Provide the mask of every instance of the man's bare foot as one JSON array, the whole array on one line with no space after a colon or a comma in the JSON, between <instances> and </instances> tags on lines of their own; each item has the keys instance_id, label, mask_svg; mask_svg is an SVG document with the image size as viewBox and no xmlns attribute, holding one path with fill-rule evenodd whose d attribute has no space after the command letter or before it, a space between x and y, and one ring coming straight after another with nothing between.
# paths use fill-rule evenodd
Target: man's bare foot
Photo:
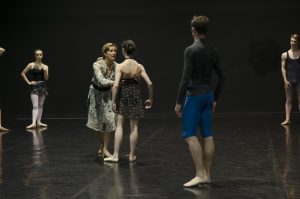
<instances>
[{"instance_id":1,"label":"man's bare foot","mask_svg":"<svg viewBox=\"0 0 300 199\"><path fill-rule=\"evenodd\" d=\"M0 127L0 131L10 131L10 130L1 126Z\"/></svg>"},{"instance_id":2,"label":"man's bare foot","mask_svg":"<svg viewBox=\"0 0 300 199\"><path fill-rule=\"evenodd\" d=\"M36 125L34 124L32 124L26 127L27 129L31 129L36 128Z\"/></svg>"},{"instance_id":3,"label":"man's bare foot","mask_svg":"<svg viewBox=\"0 0 300 199\"><path fill-rule=\"evenodd\" d=\"M47 127L47 124L45 124L41 122L40 121L37 125L40 127Z\"/></svg>"},{"instance_id":4,"label":"man's bare foot","mask_svg":"<svg viewBox=\"0 0 300 199\"><path fill-rule=\"evenodd\" d=\"M280 124L283 125L289 125L290 123L290 121L289 120L285 120L285 121Z\"/></svg>"}]
</instances>

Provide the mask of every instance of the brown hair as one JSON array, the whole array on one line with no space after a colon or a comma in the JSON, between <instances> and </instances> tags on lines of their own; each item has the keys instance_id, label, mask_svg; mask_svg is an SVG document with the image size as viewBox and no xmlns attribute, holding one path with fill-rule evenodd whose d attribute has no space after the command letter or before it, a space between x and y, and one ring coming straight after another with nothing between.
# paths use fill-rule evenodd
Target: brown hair
<instances>
[{"instance_id":1,"label":"brown hair","mask_svg":"<svg viewBox=\"0 0 300 199\"><path fill-rule=\"evenodd\" d=\"M131 40L126 40L122 42L122 49L123 47L127 55L132 55L135 51L136 50L135 43Z\"/></svg>"},{"instance_id":2,"label":"brown hair","mask_svg":"<svg viewBox=\"0 0 300 199\"><path fill-rule=\"evenodd\" d=\"M104 57L105 59L105 53L110 50L108 49L113 46L116 48L117 51L117 45L113 43L109 42L109 43L104 44L101 51L103 59Z\"/></svg>"},{"instance_id":3,"label":"brown hair","mask_svg":"<svg viewBox=\"0 0 300 199\"><path fill-rule=\"evenodd\" d=\"M40 49L35 49L34 52L35 55L37 51L41 51L43 55L43 51Z\"/></svg>"},{"instance_id":4,"label":"brown hair","mask_svg":"<svg viewBox=\"0 0 300 199\"><path fill-rule=\"evenodd\" d=\"M298 34L294 33L292 33L290 37L290 38L294 38L294 39L298 41L296 42L299 42L299 38L300 39Z\"/></svg>"},{"instance_id":5,"label":"brown hair","mask_svg":"<svg viewBox=\"0 0 300 199\"><path fill-rule=\"evenodd\" d=\"M195 28L194 29L199 33L202 34L206 34L208 30L209 19L205 16L194 16L191 21L191 26Z\"/></svg>"}]
</instances>

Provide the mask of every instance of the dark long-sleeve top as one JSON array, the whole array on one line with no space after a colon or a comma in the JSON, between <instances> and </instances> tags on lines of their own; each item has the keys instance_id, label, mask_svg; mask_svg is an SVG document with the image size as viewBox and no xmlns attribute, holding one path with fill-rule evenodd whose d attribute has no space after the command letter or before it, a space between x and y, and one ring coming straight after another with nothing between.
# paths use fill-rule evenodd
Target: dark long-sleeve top
<instances>
[{"instance_id":1,"label":"dark long-sleeve top","mask_svg":"<svg viewBox=\"0 0 300 199\"><path fill-rule=\"evenodd\" d=\"M218 77L218 82L214 91L214 100L217 101L222 90L224 85L225 79L223 72L221 68L219 54L217 50L205 39L200 39L202 40L197 40L190 46L185 49L184 56L184 64L183 73L181 81L177 98L177 104L183 104L186 96L196 95L203 94L214 90L211 85L211 78L214 70Z\"/></svg>"}]
</instances>

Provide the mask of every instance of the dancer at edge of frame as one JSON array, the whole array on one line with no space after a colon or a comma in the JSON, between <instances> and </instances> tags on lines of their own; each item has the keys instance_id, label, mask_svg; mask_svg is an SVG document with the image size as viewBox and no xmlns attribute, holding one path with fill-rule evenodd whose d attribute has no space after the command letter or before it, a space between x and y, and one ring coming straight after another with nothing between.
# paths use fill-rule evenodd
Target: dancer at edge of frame
<instances>
[{"instance_id":1,"label":"dancer at edge of frame","mask_svg":"<svg viewBox=\"0 0 300 199\"><path fill-rule=\"evenodd\" d=\"M2 126L2 120L1 116L2 118L1 107L1 98L0 101L0 131L8 131L10 130ZM0 57L5 51L5 49L0 47Z\"/></svg>"},{"instance_id":2,"label":"dancer at edge of frame","mask_svg":"<svg viewBox=\"0 0 300 199\"><path fill-rule=\"evenodd\" d=\"M295 90L297 94L298 103L298 107L300 111L300 60L299 39L299 35L294 33L290 35L290 44L291 48L286 52L282 53L281 58L281 67L284 84L285 92L286 96L285 111L286 116L285 120L280 124L285 125L289 125L290 123L290 117L292 109L293 90L294 91Z\"/></svg>"}]
</instances>

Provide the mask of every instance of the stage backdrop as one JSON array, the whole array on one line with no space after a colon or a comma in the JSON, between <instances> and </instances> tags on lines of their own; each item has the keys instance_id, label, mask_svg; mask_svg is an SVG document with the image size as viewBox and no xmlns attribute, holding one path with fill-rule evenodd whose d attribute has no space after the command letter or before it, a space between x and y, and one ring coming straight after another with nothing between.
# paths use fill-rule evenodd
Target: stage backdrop
<instances>
[{"instance_id":1,"label":"stage backdrop","mask_svg":"<svg viewBox=\"0 0 300 199\"><path fill-rule=\"evenodd\" d=\"M211 22L209 29L208 40L219 49L223 68L227 78L225 87L218 103L217 112L284 112L284 92L280 66L280 59L281 53L289 49L289 37L292 32L300 32L299 19L300 5L299 1L294 3L270 1L263 2L248 0L245 1L222 1L218 2L210 1L186 1L179 3L131 2L130 4L104 1L90 2L62 1L58 3L51 1L32 1L12 2L1 5L1 14L0 46L6 48L6 53L0 57L1 98L3 113L9 115L31 115L31 107L29 88L21 78L20 73L26 65L34 60L33 52L37 47L44 50L44 63L49 66L50 78L48 84L49 95L45 103L44 113L49 116L53 115L64 116L86 114L87 110L86 102L92 75L92 64L99 57L101 46L106 42L113 42L119 45L117 61L122 62L121 49L120 43L127 38L135 41L137 50L135 56L136 60L144 65L154 85L154 100L153 109L148 113L173 113L183 65L183 53L185 48L193 42L190 29L190 20L193 15L207 15Z\"/></svg>"}]
</instances>

